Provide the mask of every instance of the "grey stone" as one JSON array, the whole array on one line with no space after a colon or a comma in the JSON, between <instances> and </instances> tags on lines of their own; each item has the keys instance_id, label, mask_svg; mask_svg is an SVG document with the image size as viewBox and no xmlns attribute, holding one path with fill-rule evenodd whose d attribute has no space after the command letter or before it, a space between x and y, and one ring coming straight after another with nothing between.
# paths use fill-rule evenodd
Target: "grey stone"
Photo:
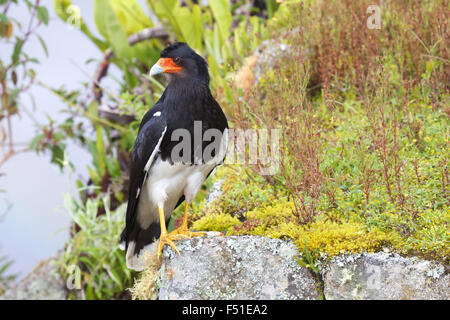
<instances>
[{"instance_id":1,"label":"grey stone","mask_svg":"<svg viewBox=\"0 0 450 320\"><path fill-rule=\"evenodd\" d=\"M416 299L437 300L447 300L450 296L449 286L450 280L447 266L437 261L429 261L416 258L406 258L394 253L378 252L336 256L322 270L324 285L324 297L329 300L340 299L399 300L412 300Z\"/></svg>"},{"instance_id":2,"label":"grey stone","mask_svg":"<svg viewBox=\"0 0 450 320\"><path fill-rule=\"evenodd\" d=\"M52 257L43 261L29 274L15 286L9 289L0 297L0 300L62 300L66 299L66 292L64 282L58 272L57 269L56 257Z\"/></svg>"},{"instance_id":3,"label":"grey stone","mask_svg":"<svg viewBox=\"0 0 450 320\"><path fill-rule=\"evenodd\" d=\"M162 265L160 272L160 284L159 299L282 299L318 299L320 295L315 279L309 270L300 266L294 257L297 252L296 246L289 242L256 236L215 236L213 237L198 237L177 242L177 246L181 255L176 254L168 245L164 251Z\"/></svg>"},{"instance_id":4,"label":"grey stone","mask_svg":"<svg viewBox=\"0 0 450 320\"><path fill-rule=\"evenodd\" d=\"M213 201L217 199L222 195L223 191L222 190L222 186L224 181L225 180L221 179L214 182L209 191L205 202L205 206Z\"/></svg>"},{"instance_id":5,"label":"grey stone","mask_svg":"<svg viewBox=\"0 0 450 320\"><path fill-rule=\"evenodd\" d=\"M258 60L253 70L255 77L256 84L257 84L266 71L272 69L277 64L282 63L283 59L289 58L292 53L289 45L280 43L280 39L264 40L259 47L255 50L258 55Z\"/></svg>"}]
</instances>

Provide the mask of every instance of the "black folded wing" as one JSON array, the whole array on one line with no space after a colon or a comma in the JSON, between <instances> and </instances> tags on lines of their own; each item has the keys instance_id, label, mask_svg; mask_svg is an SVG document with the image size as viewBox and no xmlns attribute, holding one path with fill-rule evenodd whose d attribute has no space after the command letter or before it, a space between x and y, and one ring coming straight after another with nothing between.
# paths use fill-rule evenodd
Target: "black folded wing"
<instances>
[{"instance_id":1,"label":"black folded wing","mask_svg":"<svg viewBox=\"0 0 450 320\"><path fill-rule=\"evenodd\" d=\"M130 169L130 181L128 201L126 216L126 226L124 234L126 245L128 247L129 234L133 229L135 222L136 224L137 205L139 201L139 195L149 171L159 152L159 147L167 129L166 121L161 111L161 105L157 104L147 112L143 119L133 148Z\"/></svg>"}]
</instances>

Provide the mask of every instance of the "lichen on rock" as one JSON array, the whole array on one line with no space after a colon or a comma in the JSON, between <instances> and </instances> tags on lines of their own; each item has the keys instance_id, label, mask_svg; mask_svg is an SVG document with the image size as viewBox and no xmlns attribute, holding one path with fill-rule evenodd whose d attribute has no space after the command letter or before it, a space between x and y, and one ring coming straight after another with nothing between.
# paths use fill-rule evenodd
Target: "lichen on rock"
<instances>
[{"instance_id":1,"label":"lichen on rock","mask_svg":"<svg viewBox=\"0 0 450 320\"><path fill-rule=\"evenodd\" d=\"M227 237L219 236L212 236L204 238L194 238L177 242L177 246L181 253L180 257L169 247L164 249L161 269L159 273L159 299L303 299L318 299L320 296L315 279L309 269L300 266L295 259L297 252L295 245L290 242L256 236L231 236Z\"/></svg>"},{"instance_id":2,"label":"lichen on rock","mask_svg":"<svg viewBox=\"0 0 450 320\"><path fill-rule=\"evenodd\" d=\"M409 258L403 257L395 253L378 252L336 256L321 270L324 282L324 292L326 299L336 299L341 300L345 299L406 300L420 299L433 300L448 300L450 296L449 283L450 285L450 277L447 266L439 262L420 259L415 257Z\"/></svg>"}]
</instances>

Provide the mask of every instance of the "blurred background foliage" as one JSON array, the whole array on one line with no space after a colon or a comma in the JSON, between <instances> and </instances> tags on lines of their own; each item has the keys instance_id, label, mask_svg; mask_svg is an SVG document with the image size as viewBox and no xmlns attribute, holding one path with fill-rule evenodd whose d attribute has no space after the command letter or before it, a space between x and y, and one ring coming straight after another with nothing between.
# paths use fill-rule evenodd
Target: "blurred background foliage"
<instances>
[{"instance_id":1,"label":"blurred background foliage","mask_svg":"<svg viewBox=\"0 0 450 320\"><path fill-rule=\"evenodd\" d=\"M32 104L31 108L21 103L21 98L29 93L30 89L35 83L36 77L35 66L40 61L35 57L22 49L31 38L36 37L41 45L46 57L48 53L44 40L38 33L40 26L49 24L49 16L48 9L37 1L35 2L24 0L29 16L29 20L25 21L9 15L10 6L17 4L19 0L0 0L0 42L2 54L0 61L0 167L16 155L31 149L26 145L18 145L14 137L13 119L19 118L24 113L32 114L36 107L34 98L30 95ZM7 257L0 254L0 295L10 286L17 277L16 273L12 275L9 269L14 262ZM0 223L12 205L3 194L6 190L0 189L0 201L6 203L5 212L0 212Z\"/></svg>"}]
</instances>

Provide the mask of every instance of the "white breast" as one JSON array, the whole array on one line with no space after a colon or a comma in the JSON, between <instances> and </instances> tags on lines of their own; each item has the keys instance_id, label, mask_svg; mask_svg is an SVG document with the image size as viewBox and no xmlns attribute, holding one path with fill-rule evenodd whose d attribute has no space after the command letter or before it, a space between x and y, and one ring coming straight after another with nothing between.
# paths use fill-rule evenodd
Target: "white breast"
<instances>
[{"instance_id":1,"label":"white breast","mask_svg":"<svg viewBox=\"0 0 450 320\"><path fill-rule=\"evenodd\" d=\"M172 164L168 161L164 161L157 157L150 169L141 191L137 211L137 219L141 228L147 229L153 221L159 221L158 206L164 207L165 217L169 218L177 203L181 196L184 195L187 202L191 204L210 171L222 161L225 155L228 138L228 134L226 129L221 145L221 150L215 158L205 164L191 165L179 163Z\"/></svg>"}]
</instances>

